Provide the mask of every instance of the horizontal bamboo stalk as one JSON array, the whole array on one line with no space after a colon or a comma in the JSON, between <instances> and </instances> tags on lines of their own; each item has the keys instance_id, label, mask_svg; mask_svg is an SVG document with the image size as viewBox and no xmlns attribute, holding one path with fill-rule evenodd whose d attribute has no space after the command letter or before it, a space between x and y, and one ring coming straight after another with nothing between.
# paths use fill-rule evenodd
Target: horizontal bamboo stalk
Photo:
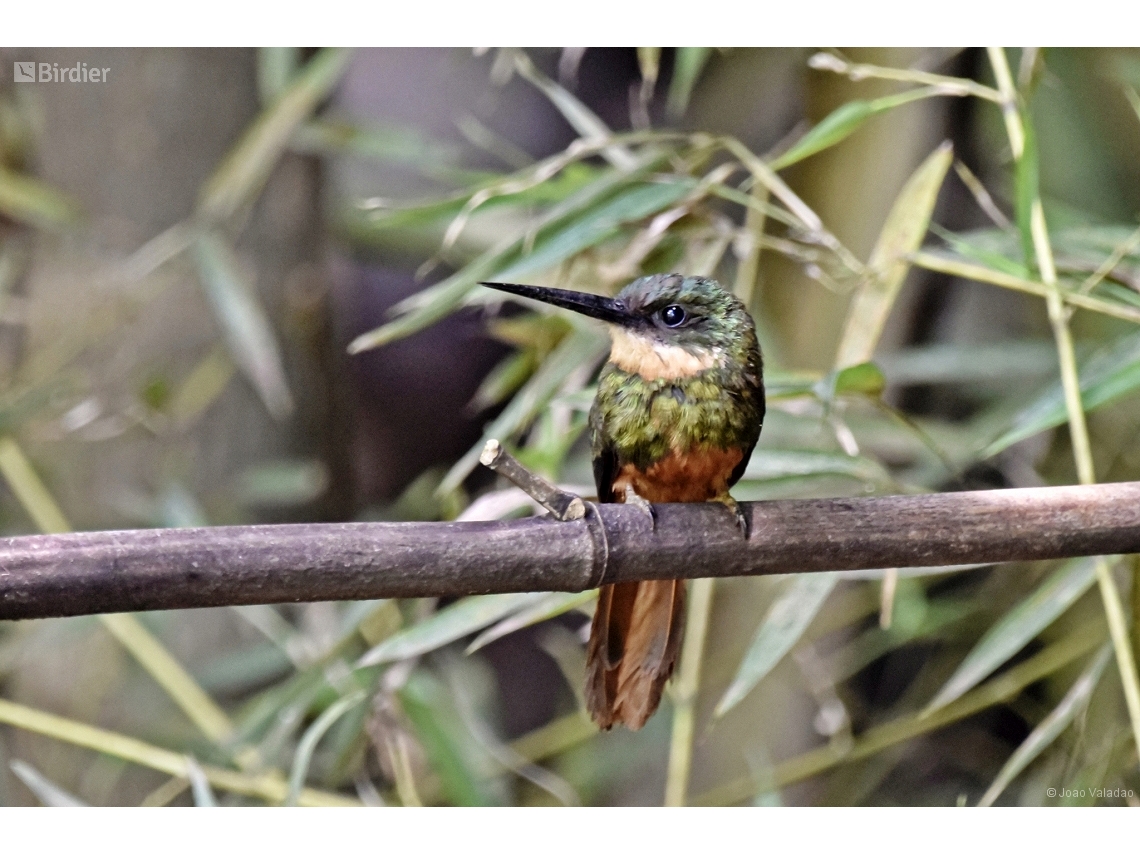
<instances>
[{"instance_id":1,"label":"horizontal bamboo stalk","mask_svg":"<svg viewBox=\"0 0 1140 855\"><path fill-rule=\"evenodd\" d=\"M731 511L719 503L656 505L655 520L638 506L588 504L585 518L565 521L537 518L497 522L321 524L73 533L0 539L0 620L112 612L282 602L458 595L539 590L577 591L612 582L638 579L749 575L980 563L1140 552L1140 482L1097 485L860 498L768 501L740 505L752 525L746 541Z\"/></svg>"}]
</instances>

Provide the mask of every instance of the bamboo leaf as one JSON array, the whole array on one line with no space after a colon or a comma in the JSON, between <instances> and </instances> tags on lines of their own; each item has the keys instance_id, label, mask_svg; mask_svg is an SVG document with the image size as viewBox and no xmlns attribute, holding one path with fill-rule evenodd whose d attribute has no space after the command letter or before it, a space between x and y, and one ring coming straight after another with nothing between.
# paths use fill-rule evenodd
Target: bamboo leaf
<instances>
[{"instance_id":1,"label":"bamboo leaf","mask_svg":"<svg viewBox=\"0 0 1140 855\"><path fill-rule=\"evenodd\" d=\"M463 599L445 608L423 621L396 633L371 649L358 661L357 666L364 667L409 658L434 650L483 628L514 612L532 605L547 595L543 593L517 593L488 596L474 596Z\"/></svg>"},{"instance_id":2,"label":"bamboo leaf","mask_svg":"<svg viewBox=\"0 0 1140 855\"><path fill-rule=\"evenodd\" d=\"M886 220L868 264L870 277L856 293L850 309L836 359L836 366L842 368L871 360L887 319L910 265L907 256L919 248L924 238L944 178L953 160L953 150L949 142L944 142L917 168L899 193Z\"/></svg>"},{"instance_id":3,"label":"bamboo leaf","mask_svg":"<svg viewBox=\"0 0 1140 855\"><path fill-rule=\"evenodd\" d=\"M688 194L696 184L690 180L679 180L632 187L586 214L563 230L540 238L532 252L524 254L497 274L505 279L510 280L548 269L587 249L601 244L618 234L624 225L637 222L668 208Z\"/></svg>"},{"instance_id":4,"label":"bamboo leaf","mask_svg":"<svg viewBox=\"0 0 1140 855\"><path fill-rule=\"evenodd\" d=\"M290 776L288 793L285 800L285 806L296 806L317 745L326 732L344 715L364 700L366 696L364 692L358 691L341 698L324 710L306 730L297 747Z\"/></svg>"},{"instance_id":5,"label":"bamboo leaf","mask_svg":"<svg viewBox=\"0 0 1140 855\"><path fill-rule=\"evenodd\" d=\"M1085 708L1112 655L1112 643L1105 643L1090 663L1077 679L1063 699L1031 732L1008 759L993 782L979 801L978 806L991 806L1012 781L1068 728L1081 710Z\"/></svg>"},{"instance_id":6,"label":"bamboo leaf","mask_svg":"<svg viewBox=\"0 0 1140 855\"><path fill-rule=\"evenodd\" d=\"M834 573L813 573L796 575L789 586L770 607L755 635L733 681L713 712L716 717L721 717L742 700L760 680L776 666L801 637L840 578Z\"/></svg>"},{"instance_id":7,"label":"bamboo leaf","mask_svg":"<svg viewBox=\"0 0 1140 855\"><path fill-rule=\"evenodd\" d=\"M498 639L529 626L536 624L567 612L591 602L597 595L596 589L575 593L553 592L543 595L542 599L530 606L519 611L486 630L473 640L465 652L470 654Z\"/></svg>"},{"instance_id":8,"label":"bamboo leaf","mask_svg":"<svg viewBox=\"0 0 1140 855\"><path fill-rule=\"evenodd\" d=\"M19 446L12 437L0 437L0 472L19 501L42 533L65 533L71 531L69 522Z\"/></svg>"},{"instance_id":9,"label":"bamboo leaf","mask_svg":"<svg viewBox=\"0 0 1140 855\"><path fill-rule=\"evenodd\" d=\"M289 142L290 149L297 152L322 156L329 156L346 154L389 162L407 164L419 168L421 172L447 179L462 179L461 184L491 184L503 180L500 174L465 171L453 165L460 159L457 147L426 137L410 127L394 124L364 124L337 119L319 118L308 121L297 128ZM453 216L461 208L464 198L459 197L438 203L439 207L449 209Z\"/></svg>"},{"instance_id":10,"label":"bamboo leaf","mask_svg":"<svg viewBox=\"0 0 1140 855\"><path fill-rule=\"evenodd\" d=\"M188 778L185 755L149 744L138 739L8 701L0 697L0 723L19 728L163 772L172 776ZM201 768L211 786L280 803L286 797L287 785L276 772L253 775L203 764ZM305 788L299 799L299 804L317 806L355 806L360 802L336 794Z\"/></svg>"},{"instance_id":11,"label":"bamboo leaf","mask_svg":"<svg viewBox=\"0 0 1140 855\"><path fill-rule=\"evenodd\" d=\"M212 741L221 742L232 734L232 724L225 713L133 614L100 614L100 622L159 684L197 727ZM17 443L9 436L0 439L0 473L43 533L66 533L72 530L68 521Z\"/></svg>"},{"instance_id":12,"label":"bamboo leaf","mask_svg":"<svg viewBox=\"0 0 1140 855\"><path fill-rule=\"evenodd\" d=\"M1082 408L1087 412L1140 389L1140 332L1123 336L1107 347L1098 351L1081 364L1079 371ZM1012 426L985 449L982 455L989 457L1024 439L1067 422L1068 417L1062 384L1060 379L1050 385L1018 414Z\"/></svg>"},{"instance_id":13,"label":"bamboo leaf","mask_svg":"<svg viewBox=\"0 0 1140 855\"><path fill-rule=\"evenodd\" d=\"M1096 579L1096 559L1082 558L1065 562L1028 597L1000 619L986 632L922 713L928 715L963 695L1004 664L1092 587Z\"/></svg>"},{"instance_id":14,"label":"bamboo leaf","mask_svg":"<svg viewBox=\"0 0 1140 855\"><path fill-rule=\"evenodd\" d=\"M712 54L712 49L705 47L680 47L675 50L673 70L667 100L667 110L670 117L677 119L684 115L689 103L693 90L700 75Z\"/></svg>"},{"instance_id":15,"label":"bamboo leaf","mask_svg":"<svg viewBox=\"0 0 1140 855\"><path fill-rule=\"evenodd\" d=\"M918 251L912 254L910 260L915 266L963 278L991 284L1039 297L1047 297L1053 290L1040 282L1012 275L980 265L967 263L937 252ZM1062 289L1061 296L1064 302L1071 306L1083 308L1134 323L1140 323L1140 311L1130 299L1127 304L1120 298L1112 300ZM1100 286L1106 290L1109 283Z\"/></svg>"},{"instance_id":16,"label":"bamboo leaf","mask_svg":"<svg viewBox=\"0 0 1140 855\"><path fill-rule=\"evenodd\" d=\"M877 360L888 382L899 385L984 383L1023 384L1028 380L1039 381L1056 372L1055 361L1056 350L1050 341L1039 339L1008 339L996 344L934 344L905 348L880 356Z\"/></svg>"},{"instance_id":17,"label":"bamboo leaf","mask_svg":"<svg viewBox=\"0 0 1140 855\"><path fill-rule=\"evenodd\" d=\"M527 235L523 234L507 240L483 253L464 267L441 282L399 303L393 310L398 316L394 321L359 336L348 345L348 353L354 354L378 347L423 329L451 313L478 283L500 273L520 257L527 242ZM575 224L582 228L582 221L598 215L596 208L602 208L601 216L613 216L613 209L605 207L615 192L637 188L640 179L663 160L663 155L655 153L641 159L638 169L631 172L614 171L592 182L547 212L539 221L535 230L535 246ZM554 264L565 259L548 257L549 263ZM602 229L599 236L607 237L612 233Z\"/></svg>"},{"instance_id":18,"label":"bamboo leaf","mask_svg":"<svg viewBox=\"0 0 1140 855\"><path fill-rule=\"evenodd\" d=\"M868 119L877 114L887 112L910 102L936 96L966 93L949 91L945 83L940 83L878 98L870 101L862 100L847 102L834 110L812 128L787 151L770 164L774 170L780 170L809 157L838 143L859 129Z\"/></svg>"},{"instance_id":19,"label":"bamboo leaf","mask_svg":"<svg viewBox=\"0 0 1140 855\"><path fill-rule=\"evenodd\" d=\"M269 104L285 90L297 72L301 64L301 49L293 47L262 47L257 50L257 81L260 100L263 105Z\"/></svg>"},{"instance_id":20,"label":"bamboo leaf","mask_svg":"<svg viewBox=\"0 0 1140 855\"><path fill-rule=\"evenodd\" d=\"M874 362L867 361L840 369L833 370L814 385L813 391L820 400L826 402L833 402L839 394L859 394L877 397L881 395L886 383L883 373Z\"/></svg>"},{"instance_id":21,"label":"bamboo leaf","mask_svg":"<svg viewBox=\"0 0 1140 855\"><path fill-rule=\"evenodd\" d=\"M204 771L197 761L191 755L185 755L186 769L194 802L196 807L217 807L217 801Z\"/></svg>"},{"instance_id":22,"label":"bamboo leaf","mask_svg":"<svg viewBox=\"0 0 1140 855\"><path fill-rule=\"evenodd\" d=\"M837 765L851 763L870 757L888 748L947 725L1012 698L1029 686L1095 648L1105 637L1106 629L1103 623L1094 623L1070 633L1027 660L929 716L911 713L873 727L862 733L846 751L838 751L831 745L825 745L780 763L773 771L772 778L776 786L783 786L812 777ZM733 804L758 792L753 778L744 778L718 787L713 791L694 800L695 805ZM773 784L765 781L769 789Z\"/></svg>"},{"instance_id":23,"label":"bamboo leaf","mask_svg":"<svg viewBox=\"0 0 1140 855\"><path fill-rule=\"evenodd\" d=\"M651 91L657 80L660 66L661 47L637 47L637 55L639 68L643 82L649 85Z\"/></svg>"},{"instance_id":24,"label":"bamboo leaf","mask_svg":"<svg viewBox=\"0 0 1140 855\"><path fill-rule=\"evenodd\" d=\"M510 354L502 360L486 375L473 396L469 406L470 412L481 412L502 402L522 386L528 377L532 375L538 364L537 356L531 349Z\"/></svg>"},{"instance_id":25,"label":"bamboo leaf","mask_svg":"<svg viewBox=\"0 0 1140 855\"><path fill-rule=\"evenodd\" d=\"M463 722L447 690L434 676L424 669L416 669L399 693L400 702L433 769L439 776L445 794L451 803L458 805L485 806L503 803L505 795L501 786L501 775L492 760L477 742Z\"/></svg>"},{"instance_id":26,"label":"bamboo leaf","mask_svg":"<svg viewBox=\"0 0 1140 855\"><path fill-rule=\"evenodd\" d=\"M216 223L225 221L252 202L261 189L296 130L314 111L338 83L351 55L351 50L339 48L324 48L317 53L296 76L294 80L253 123L204 185L198 201L197 214L207 221Z\"/></svg>"},{"instance_id":27,"label":"bamboo leaf","mask_svg":"<svg viewBox=\"0 0 1140 855\"><path fill-rule=\"evenodd\" d=\"M235 487L236 498L243 504L262 507L283 507L303 505L313 502L328 490L330 479L328 466L320 459L279 459L261 463L248 467L237 475Z\"/></svg>"},{"instance_id":28,"label":"bamboo leaf","mask_svg":"<svg viewBox=\"0 0 1140 855\"><path fill-rule=\"evenodd\" d=\"M448 472L437 489L437 495L444 495L458 487L475 466L486 441L490 439L504 440L531 421L537 413L561 387L568 377L584 365L595 363L604 357L610 343L602 332L584 324L565 337L494 421L484 429L483 436Z\"/></svg>"},{"instance_id":29,"label":"bamboo leaf","mask_svg":"<svg viewBox=\"0 0 1140 855\"><path fill-rule=\"evenodd\" d=\"M770 164L773 169L780 170L834 145L848 136L860 127L877 112L872 101L856 100L845 103L831 112L814 126L787 151Z\"/></svg>"},{"instance_id":30,"label":"bamboo leaf","mask_svg":"<svg viewBox=\"0 0 1140 855\"><path fill-rule=\"evenodd\" d=\"M743 476L743 480L769 480L783 478L828 475L841 475L872 482L882 482L889 479L889 475L879 462L867 457L847 455L839 452L787 449L758 449L753 454Z\"/></svg>"},{"instance_id":31,"label":"bamboo leaf","mask_svg":"<svg viewBox=\"0 0 1140 855\"><path fill-rule=\"evenodd\" d=\"M519 74L541 91L582 138L589 140L603 140L612 137L613 133L598 116L570 92L540 72L525 53L520 50L514 52L514 65ZM602 156L618 169L629 171L637 168L637 161L627 148L618 144L608 146L601 151Z\"/></svg>"},{"instance_id":32,"label":"bamboo leaf","mask_svg":"<svg viewBox=\"0 0 1140 855\"><path fill-rule=\"evenodd\" d=\"M9 763L10 769L40 801L44 806L53 807L83 807L88 806L85 802L48 778L33 766L22 760L16 759Z\"/></svg>"},{"instance_id":33,"label":"bamboo leaf","mask_svg":"<svg viewBox=\"0 0 1140 855\"><path fill-rule=\"evenodd\" d=\"M246 279L231 247L217 233L207 232L194 243L194 254L200 280L216 317L221 325L230 354L258 393L270 414L277 419L284 419L293 412L294 404L286 379L280 350L268 318L251 284Z\"/></svg>"},{"instance_id":34,"label":"bamboo leaf","mask_svg":"<svg viewBox=\"0 0 1140 855\"><path fill-rule=\"evenodd\" d=\"M977 237L990 236L986 233L967 237L953 233L931 222L930 230L944 240L954 251L961 258L980 263L1008 275L1023 278L1027 278L1032 274L1022 261L1011 258L996 247L988 246L978 241ZM1005 248L1004 240L1000 245Z\"/></svg>"},{"instance_id":35,"label":"bamboo leaf","mask_svg":"<svg viewBox=\"0 0 1140 855\"><path fill-rule=\"evenodd\" d=\"M1034 204L1040 201L1040 182L1038 152L1032 121L1016 121L1021 128L1023 152L1019 158L1015 153L1014 181L1016 222L1020 238L1025 265L1031 269L1036 268L1036 254L1032 235L1031 212ZM1016 109L1008 111L1013 115L1017 115Z\"/></svg>"},{"instance_id":36,"label":"bamboo leaf","mask_svg":"<svg viewBox=\"0 0 1140 855\"><path fill-rule=\"evenodd\" d=\"M34 178L7 170L0 166L0 214L28 225L51 230L59 230L73 225L79 217L79 208L77 203L54 188Z\"/></svg>"},{"instance_id":37,"label":"bamboo leaf","mask_svg":"<svg viewBox=\"0 0 1140 855\"><path fill-rule=\"evenodd\" d=\"M169 399L168 412L173 422L184 430L213 404L229 384L235 372L235 365L223 346L219 344L214 346L194 367Z\"/></svg>"}]
</instances>

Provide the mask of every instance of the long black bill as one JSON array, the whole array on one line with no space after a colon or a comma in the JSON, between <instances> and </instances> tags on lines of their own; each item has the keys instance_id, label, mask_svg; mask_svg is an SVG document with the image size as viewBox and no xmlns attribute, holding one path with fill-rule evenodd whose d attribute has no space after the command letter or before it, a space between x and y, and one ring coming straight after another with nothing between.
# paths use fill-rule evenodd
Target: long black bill
<instances>
[{"instance_id":1,"label":"long black bill","mask_svg":"<svg viewBox=\"0 0 1140 855\"><path fill-rule=\"evenodd\" d=\"M633 321L633 317L624 304L615 299L587 293L566 290L505 283L481 282L483 286L520 296L530 298L614 324L628 326Z\"/></svg>"}]
</instances>

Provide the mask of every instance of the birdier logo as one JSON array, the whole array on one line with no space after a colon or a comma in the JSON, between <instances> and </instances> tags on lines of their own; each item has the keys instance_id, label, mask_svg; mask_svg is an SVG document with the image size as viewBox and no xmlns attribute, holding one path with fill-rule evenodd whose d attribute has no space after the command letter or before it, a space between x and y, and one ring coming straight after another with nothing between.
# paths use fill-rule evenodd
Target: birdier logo
<instances>
[{"instance_id":1,"label":"birdier logo","mask_svg":"<svg viewBox=\"0 0 1140 855\"><path fill-rule=\"evenodd\" d=\"M65 82L78 83L102 83L108 81L109 68L90 67L84 62L78 62L73 66L61 66L57 63L14 62L13 81L26 83L37 82L43 83L48 82L61 83Z\"/></svg>"}]
</instances>

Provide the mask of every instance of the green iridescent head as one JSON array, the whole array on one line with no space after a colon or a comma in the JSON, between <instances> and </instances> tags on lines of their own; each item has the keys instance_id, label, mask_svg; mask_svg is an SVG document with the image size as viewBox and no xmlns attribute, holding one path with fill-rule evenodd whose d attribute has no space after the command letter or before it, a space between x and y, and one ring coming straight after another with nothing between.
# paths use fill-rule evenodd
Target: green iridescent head
<instances>
[{"instance_id":1,"label":"green iridescent head","mask_svg":"<svg viewBox=\"0 0 1140 855\"><path fill-rule=\"evenodd\" d=\"M711 278L665 274L640 278L624 288L615 299L627 311L628 321L624 326L630 333L665 345L681 347L688 351L707 351L729 347L733 341L754 333L753 321L742 303Z\"/></svg>"}]
</instances>

